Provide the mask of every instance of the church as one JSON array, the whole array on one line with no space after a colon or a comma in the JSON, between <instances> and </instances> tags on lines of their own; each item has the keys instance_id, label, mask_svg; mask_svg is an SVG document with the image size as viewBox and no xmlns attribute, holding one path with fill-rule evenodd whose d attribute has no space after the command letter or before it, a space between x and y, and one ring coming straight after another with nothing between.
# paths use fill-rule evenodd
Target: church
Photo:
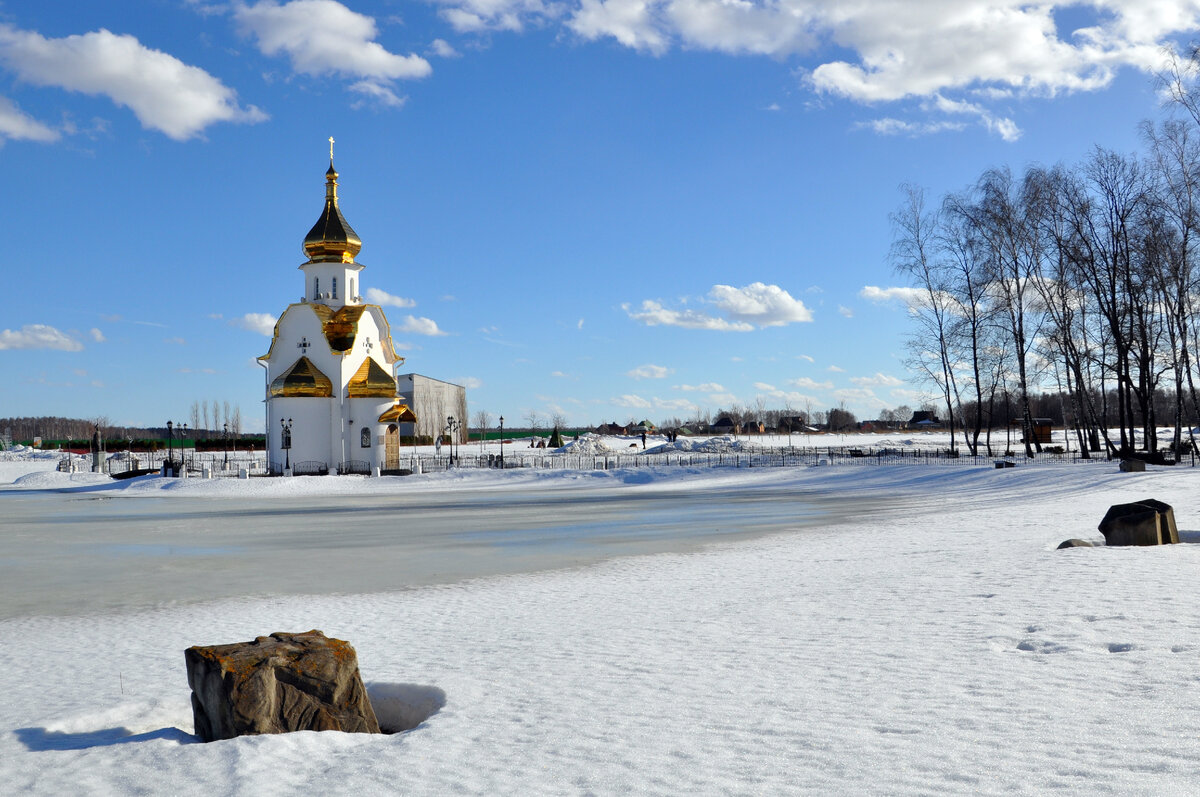
<instances>
[{"instance_id":1,"label":"church","mask_svg":"<svg viewBox=\"0 0 1200 797\"><path fill-rule=\"evenodd\" d=\"M355 260L363 243L344 217L338 203L338 172L334 169L331 138L330 165L326 173L324 210L303 241L303 296L288 306L277 321L269 351L257 359L266 371L266 432L269 467L272 474L360 473L375 474L399 469L401 423L415 425L417 418L398 393L395 369L404 362L394 349L390 329L381 306L363 303L360 274L364 266Z\"/></svg>"}]
</instances>

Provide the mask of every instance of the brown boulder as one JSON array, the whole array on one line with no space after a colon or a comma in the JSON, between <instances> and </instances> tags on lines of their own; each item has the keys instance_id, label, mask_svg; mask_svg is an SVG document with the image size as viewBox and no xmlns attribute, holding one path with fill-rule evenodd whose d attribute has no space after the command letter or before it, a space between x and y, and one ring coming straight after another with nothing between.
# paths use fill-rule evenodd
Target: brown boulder
<instances>
[{"instance_id":1,"label":"brown boulder","mask_svg":"<svg viewBox=\"0 0 1200 797\"><path fill-rule=\"evenodd\" d=\"M327 637L319 630L302 633L277 633L248 642L204 647L194 646L185 651L188 681L191 686L195 733L207 742L239 736L307 730L334 730L363 733L381 733L359 673L355 651L348 642Z\"/></svg>"},{"instance_id":2,"label":"brown boulder","mask_svg":"<svg viewBox=\"0 0 1200 797\"><path fill-rule=\"evenodd\" d=\"M1110 508L1098 527L1105 537L1107 546L1141 546L1179 543L1179 538L1172 507L1155 499L1147 499L1134 503L1115 505Z\"/></svg>"}]
</instances>

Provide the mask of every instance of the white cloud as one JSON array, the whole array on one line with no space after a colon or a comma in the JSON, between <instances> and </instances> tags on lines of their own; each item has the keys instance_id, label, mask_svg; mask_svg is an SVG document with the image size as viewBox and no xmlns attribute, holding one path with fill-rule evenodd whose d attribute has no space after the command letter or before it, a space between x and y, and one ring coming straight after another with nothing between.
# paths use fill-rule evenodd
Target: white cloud
<instances>
[{"instance_id":1,"label":"white cloud","mask_svg":"<svg viewBox=\"0 0 1200 797\"><path fill-rule=\"evenodd\" d=\"M650 364L646 364L626 372L626 376L637 380L646 379L659 379L667 377L671 372L668 368L661 366Z\"/></svg>"},{"instance_id":2,"label":"white cloud","mask_svg":"<svg viewBox=\"0 0 1200 797\"><path fill-rule=\"evenodd\" d=\"M429 48L429 52L436 56L444 58L454 58L460 55L455 48L443 39L438 38L432 41Z\"/></svg>"},{"instance_id":3,"label":"white cloud","mask_svg":"<svg viewBox=\"0 0 1200 797\"><path fill-rule=\"evenodd\" d=\"M770 384L761 382L756 382L752 384L756 390L770 393L778 391L776 387Z\"/></svg>"},{"instance_id":4,"label":"white cloud","mask_svg":"<svg viewBox=\"0 0 1200 797\"><path fill-rule=\"evenodd\" d=\"M654 3L643 0L581 0L580 4L566 24L574 32L586 39L593 40L606 36L610 36L626 47L658 54L665 52L668 47L667 33L659 30L654 15Z\"/></svg>"},{"instance_id":5,"label":"white cloud","mask_svg":"<svg viewBox=\"0 0 1200 797\"><path fill-rule=\"evenodd\" d=\"M808 377L802 377L794 379L787 380L787 384L794 387L813 390L820 389L833 389L833 383L828 381L822 382L818 382Z\"/></svg>"},{"instance_id":6,"label":"white cloud","mask_svg":"<svg viewBox=\"0 0 1200 797\"><path fill-rule=\"evenodd\" d=\"M684 384L674 386L674 389L689 392L697 392L720 393L725 392L725 388L718 383L711 382L693 386Z\"/></svg>"},{"instance_id":7,"label":"white cloud","mask_svg":"<svg viewBox=\"0 0 1200 797\"><path fill-rule=\"evenodd\" d=\"M416 302L411 299L391 294L376 288L369 288L366 292L365 298L367 302L383 306L392 306L402 308L410 308L415 306Z\"/></svg>"},{"instance_id":8,"label":"white cloud","mask_svg":"<svg viewBox=\"0 0 1200 797\"><path fill-rule=\"evenodd\" d=\"M690 309L672 310L653 300L644 300L639 311L631 310L629 304L621 305L630 317L649 326L665 325L721 331L752 331L755 327L763 328L813 320L811 314L801 301L793 298L788 292L778 286L756 282L740 288L727 285L714 285L704 301L716 307L724 317Z\"/></svg>"},{"instance_id":9,"label":"white cloud","mask_svg":"<svg viewBox=\"0 0 1200 797\"><path fill-rule=\"evenodd\" d=\"M883 303L895 301L902 303L910 308L923 307L927 302L925 293L917 288L898 286L894 287L882 288L875 286L865 286L859 293L859 297L878 303Z\"/></svg>"},{"instance_id":10,"label":"white cloud","mask_svg":"<svg viewBox=\"0 0 1200 797\"><path fill-rule=\"evenodd\" d=\"M836 365L830 365L826 370L833 373L844 373L846 370Z\"/></svg>"},{"instance_id":11,"label":"white cloud","mask_svg":"<svg viewBox=\"0 0 1200 797\"><path fill-rule=\"evenodd\" d=\"M646 399L634 394L625 394L611 400L617 406L630 408L645 409L649 409L653 407L652 403Z\"/></svg>"},{"instance_id":12,"label":"white cloud","mask_svg":"<svg viewBox=\"0 0 1200 797\"><path fill-rule=\"evenodd\" d=\"M416 317L408 314L399 329L404 332L429 336L442 336L448 334L438 328L436 322L431 319L423 317Z\"/></svg>"},{"instance_id":13,"label":"white cloud","mask_svg":"<svg viewBox=\"0 0 1200 797\"><path fill-rule=\"evenodd\" d=\"M563 6L556 2L544 3L540 0L442 0L447 7L438 13L458 32L478 32L494 30L522 31L529 21L538 25L560 16Z\"/></svg>"},{"instance_id":14,"label":"white cloud","mask_svg":"<svg viewBox=\"0 0 1200 797\"><path fill-rule=\"evenodd\" d=\"M267 336L273 336L277 318L268 313L248 313L240 317L230 320L229 324L245 330L258 333Z\"/></svg>"},{"instance_id":15,"label":"white cloud","mask_svg":"<svg viewBox=\"0 0 1200 797\"><path fill-rule=\"evenodd\" d=\"M794 298L785 290L777 286L756 282L741 288L724 285L715 285L709 293L710 300L736 321L751 322L760 328L786 325L791 323L812 321L811 313L800 300Z\"/></svg>"},{"instance_id":16,"label":"white cloud","mask_svg":"<svg viewBox=\"0 0 1200 797\"><path fill-rule=\"evenodd\" d=\"M719 331L735 331L744 332L753 331L753 325L742 322L732 322L693 310L671 310L664 307L658 302L651 300L644 300L639 310L632 310L628 303L621 306L631 318L648 326L675 326L691 329L705 329Z\"/></svg>"},{"instance_id":17,"label":"white cloud","mask_svg":"<svg viewBox=\"0 0 1200 797\"><path fill-rule=\"evenodd\" d=\"M242 33L255 37L260 52L269 56L287 55L296 73L316 76L329 75L359 79L350 86L351 90L393 107L403 104L404 100L392 91L391 80L424 78L433 71L428 61L416 54L400 55L390 52L376 41L378 32L374 18L356 12L336 0L292 0L281 5L274 0L263 0L253 5L234 3L234 17Z\"/></svg>"},{"instance_id":18,"label":"white cloud","mask_svg":"<svg viewBox=\"0 0 1200 797\"><path fill-rule=\"evenodd\" d=\"M483 383L479 378L467 376L469 377L463 377L453 382L467 389L477 389L482 387Z\"/></svg>"},{"instance_id":19,"label":"white cloud","mask_svg":"<svg viewBox=\"0 0 1200 797\"><path fill-rule=\"evenodd\" d=\"M43 142L50 142L58 140L61 136L59 132L36 120L23 112L11 101L4 97L0 97L0 138L12 140L29 140Z\"/></svg>"},{"instance_id":20,"label":"white cloud","mask_svg":"<svg viewBox=\"0 0 1200 797\"><path fill-rule=\"evenodd\" d=\"M842 388L835 391L833 395L837 400L848 402L855 402L877 404L882 404L882 402L870 388Z\"/></svg>"},{"instance_id":21,"label":"white cloud","mask_svg":"<svg viewBox=\"0 0 1200 797\"><path fill-rule=\"evenodd\" d=\"M89 332L90 335L95 342L100 343L106 342L106 338L102 331L97 328L92 328Z\"/></svg>"},{"instance_id":22,"label":"white cloud","mask_svg":"<svg viewBox=\"0 0 1200 797\"><path fill-rule=\"evenodd\" d=\"M580 318L577 323L577 329L582 330L584 325L584 319Z\"/></svg>"},{"instance_id":23,"label":"white cloud","mask_svg":"<svg viewBox=\"0 0 1200 797\"><path fill-rule=\"evenodd\" d=\"M219 122L258 122L268 117L255 107L242 108L237 104L236 92L202 69L188 65L167 53L146 47L131 35L117 35L105 29L61 38L46 38L35 32L21 30L8 25L0 25L0 61L23 80L36 85L57 87L90 95L104 95L118 105L131 109L144 127L157 130L176 140L185 140L201 134L209 125Z\"/></svg>"},{"instance_id":24,"label":"white cloud","mask_svg":"<svg viewBox=\"0 0 1200 797\"><path fill-rule=\"evenodd\" d=\"M375 101L382 106L396 108L402 107L407 102L407 97L402 97L398 95L388 86L378 82L364 80L352 84L349 89ZM361 106L362 102L353 104L356 108Z\"/></svg>"},{"instance_id":25,"label":"white cloud","mask_svg":"<svg viewBox=\"0 0 1200 797\"><path fill-rule=\"evenodd\" d=\"M847 307L843 305L838 305L838 312L844 317L849 319L854 317L854 313L852 309Z\"/></svg>"},{"instance_id":26,"label":"white cloud","mask_svg":"<svg viewBox=\"0 0 1200 797\"><path fill-rule=\"evenodd\" d=\"M797 359L801 359L810 363L815 363L815 359L811 356L801 354L803 355L797 355Z\"/></svg>"},{"instance_id":27,"label":"white cloud","mask_svg":"<svg viewBox=\"0 0 1200 797\"><path fill-rule=\"evenodd\" d=\"M181 346L186 345L186 340L181 337L176 336L174 337L163 338L163 342L172 345L179 345Z\"/></svg>"},{"instance_id":28,"label":"white cloud","mask_svg":"<svg viewBox=\"0 0 1200 797\"><path fill-rule=\"evenodd\" d=\"M78 351L84 348L82 344L69 335L52 326L41 324L23 325L20 330L14 330L6 329L0 330L0 350L31 349L47 349L65 351Z\"/></svg>"},{"instance_id":29,"label":"white cloud","mask_svg":"<svg viewBox=\"0 0 1200 797\"><path fill-rule=\"evenodd\" d=\"M853 3L806 0L573 0L565 4L543 0L442 0L442 16L459 31L514 30L545 26L561 18L566 28L584 40L608 39L635 50L658 56L674 48L766 56L782 60L802 52L817 66L801 73L805 83L820 95L873 103L967 95L992 104L1031 96L1048 98L1067 93L1105 89L1122 68L1152 73L1162 67L1164 47L1193 35L1200 23L1200 6L1193 0L1079 0L1070 4L1018 2L1011 0L857 0ZM936 117L911 121L885 118L865 124L881 132L915 135L965 128L963 121ZM968 113L987 129L1011 142L1021 135L1016 122L983 105L969 109L920 108L925 115ZM1067 7L1078 29L1060 29L1057 16Z\"/></svg>"},{"instance_id":30,"label":"white cloud","mask_svg":"<svg viewBox=\"0 0 1200 797\"><path fill-rule=\"evenodd\" d=\"M940 121L936 122L911 122L889 117L884 117L854 124L855 129L868 129L880 135L900 135L915 137L950 131L954 132L964 130L967 125L961 122Z\"/></svg>"},{"instance_id":31,"label":"white cloud","mask_svg":"<svg viewBox=\"0 0 1200 797\"><path fill-rule=\"evenodd\" d=\"M860 387L896 386L903 385L904 380L878 372L875 375L867 377L850 377L848 381Z\"/></svg>"}]
</instances>

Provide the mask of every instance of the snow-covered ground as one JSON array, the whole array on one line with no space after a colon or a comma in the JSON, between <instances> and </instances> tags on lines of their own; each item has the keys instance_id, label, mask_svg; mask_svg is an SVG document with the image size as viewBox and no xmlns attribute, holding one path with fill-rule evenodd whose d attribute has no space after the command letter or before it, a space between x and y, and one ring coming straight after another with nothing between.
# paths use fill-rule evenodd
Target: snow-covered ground
<instances>
[{"instance_id":1,"label":"snow-covered ground","mask_svg":"<svg viewBox=\"0 0 1200 797\"><path fill-rule=\"evenodd\" d=\"M1152 496L1173 504L1183 539L1200 543L1197 471L1177 467L1123 475L1114 464L1006 469L897 467L603 471L456 472L394 479L136 480L117 484L88 474L59 474L29 459L1 464L0 513L0 579L32 566L79 522L93 516L95 541L132 542L127 573L139 573L158 535L191 534L194 546L277 533L281 522L263 523L263 507L325 528L333 541L356 522L352 502L428 501L446 527L493 504L504 519L523 501L554 507L554 524L581 521L611 502L605 534L635 536L653 509L719 499L724 513L662 527L667 552L612 558L601 547L570 567L491 575L353 594L315 579L304 583L306 595L250 589L215 600L163 604L152 594L124 609L79 607L0 620L5 660L0 675L0 791L17 794L629 793L988 794L1191 794L1200 780L1200 685L1195 666L1200 647L1200 545L1054 550L1069 536L1101 541L1095 526L1109 504ZM306 732L199 744L193 737L183 649L311 628L353 642L382 718L428 718L408 733L378 737ZM696 547L716 518L734 531L762 505L793 494L839 504L826 523L805 516L792 529L765 521L760 536ZM85 593L99 554L75 536L60 557L64 591ZM334 543L290 551L319 565ZM504 522L494 529L489 546L522 532Z\"/></svg>"}]
</instances>

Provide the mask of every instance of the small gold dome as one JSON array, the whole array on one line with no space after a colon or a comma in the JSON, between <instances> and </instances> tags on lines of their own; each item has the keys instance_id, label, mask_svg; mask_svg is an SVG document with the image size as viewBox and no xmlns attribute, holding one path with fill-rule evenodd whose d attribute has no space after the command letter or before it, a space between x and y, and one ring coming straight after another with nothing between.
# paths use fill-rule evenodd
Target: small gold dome
<instances>
[{"instance_id":1,"label":"small gold dome","mask_svg":"<svg viewBox=\"0 0 1200 797\"><path fill-rule=\"evenodd\" d=\"M362 241L345 219L338 206L337 187L337 174L331 158L329 169L326 173L326 197L325 206L321 216L304 238L303 249L310 262L335 262L352 263L361 249Z\"/></svg>"}]
</instances>

